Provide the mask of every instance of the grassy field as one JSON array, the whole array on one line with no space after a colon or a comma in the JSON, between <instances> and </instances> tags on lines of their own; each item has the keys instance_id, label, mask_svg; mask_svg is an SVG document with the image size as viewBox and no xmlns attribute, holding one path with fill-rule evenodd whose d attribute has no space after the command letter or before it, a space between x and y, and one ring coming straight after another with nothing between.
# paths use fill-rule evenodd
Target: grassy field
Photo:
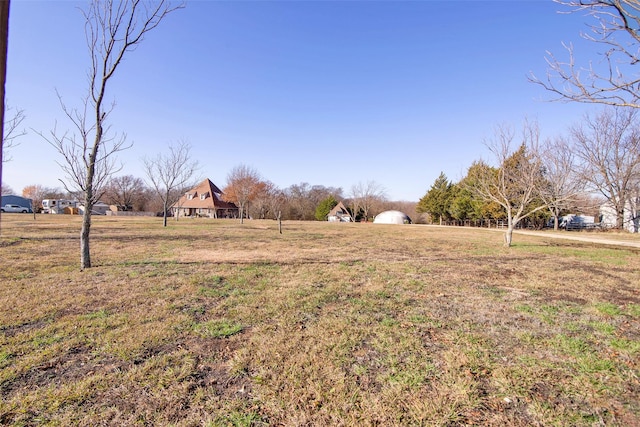
<instances>
[{"instance_id":1,"label":"grassy field","mask_svg":"<svg viewBox=\"0 0 640 427\"><path fill-rule=\"evenodd\" d=\"M455 426L459 425L526 426L640 426L640 251L516 234L512 249L502 248L502 235L488 230L413 226L284 222L282 235L273 221L182 220L162 229L160 219L96 217L92 229L92 269L79 271L79 217L3 215L0 243L0 425L348 426Z\"/></svg>"}]
</instances>

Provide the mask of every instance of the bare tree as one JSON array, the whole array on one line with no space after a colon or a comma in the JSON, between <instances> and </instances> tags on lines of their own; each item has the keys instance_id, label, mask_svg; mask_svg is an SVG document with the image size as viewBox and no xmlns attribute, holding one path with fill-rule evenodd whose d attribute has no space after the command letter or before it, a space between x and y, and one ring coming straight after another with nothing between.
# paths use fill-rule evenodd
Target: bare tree
<instances>
[{"instance_id":1,"label":"bare tree","mask_svg":"<svg viewBox=\"0 0 640 427\"><path fill-rule=\"evenodd\" d=\"M523 129L522 141L514 151L513 147L515 136L514 132L509 126L498 126L495 138L485 142L495 159L497 167L493 168L486 164L481 164L476 170L471 191L484 200L495 202L505 210L507 219L507 228L505 234L505 246L511 246L513 231L517 224L524 219L541 210L546 209L546 205L539 200L537 191L543 178L542 174L543 166L538 152L539 130L538 125L526 122Z\"/></svg>"},{"instance_id":2,"label":"bare tree","mask_svg":"<svg viewBox=\"0 0 640 427\"><path fill-rule=\"evenodd\" d=\"M198 162L191 159L190 152L191 148L189 144L184 141L180 141L175 145L169 145L168 150L170 151L165 155L159 153L153 158L147 158L143 159L144 170L148 179L158 196L162 200L163 208L163 226L167 227L167 214L168 210L173 203L179 199L185 188L191 181L199 167Z\"/></svg>"},{"instance_id":3,"label":"bare tree","mask_svg":"<svg viewBox=\"0 0 640 427\"><path fill-rule=\"evenodd\" d=\"M589 62L586 66L579 66L572 44L562 43L569 58L563 61L548 51L546 60L549 67L546 78L540 79L532 74L529 79L555 94L561 100L640 108L640 79L634 69L640 60L640 3L636 0L556 0L556 3L569 8L570 12L585 13L596 21L589 25L589 31L582 33L580 37L603 46L602 63Z\"/></svg>"},{"instance_id":4,"label":"bare tree","mask_svg":"<svg viewBox=\"0 0 640 427\"><path fill-rule=\"evenodd\" d=\"M262 181L258 186L258 190L254 199L251 207L254 214L253 216L260 219L264 219L268 217L272 217L276 220L278 207L276 203L277 199L278 188L271 181Z\"/></svg>"},{"instance_id":5,"label":"bare tree","mask_svg":"<svg viewBox=\"0 0 640 427\"><path fill-rule=\"evenodd\" d=\"M351 193L351 200L353 221L355 221L357 213L361 211L365 220L367 222L377 203L379 205L386 200L385 190L381 185L374 181L368 181L365 183L360 182L352 186Z\"/></svg>"},{"instance_id":6,"label":"bare tree","mask_svg":"<svg viewBox=\"0 0 640 427\"><path fill-rule=\"evenodd\" d=\"M284 213L285 211L284 217L288 219L301 220L309 220L313 218L313 214L315 210L315 206L310 197L311 186L305 182L300 182L302 183L290 185L284 192Z\"/></svg>"},{"instance_id":7,"label":"bare tree","mask_svg":"<svg viewBox=\"0 0 640 427\"><path fill-rule=\"evenodd\" d=\"M88 73L89 88L80 108L71 108L66 105L58 94L63 111L74 127L74 132L59 132L55 126L49 137L42 135L61 155L63 159L61 165L67 176L67 181L63 183L68 191L77 190L84 196L84 210L80 240L82 269L91 267L89 238L91 225L91 212L94 205L103 194L104 186L110 176L118 170L115 160L115 154L131 146L126 143L126 135L111 135L107 120L115 105L106 105L107 87L126 54L134 50L141 43L148 32L156 28L167 15L183 5L174 7L166 0L149 1L141 0L94 0L82 11L85 21L85 34L91 61Z\"/></svg>"},{"instance_id":8,"label":"bare tree","mask_svg":"<svg viewBox=\"0 0 640 427\"><path fill-rule=\"evenodd\" d=\"M267 203L267 208L271 215L273 219L280 220L282 217L282 212L283 208L286 204L287 198L286 192L283 190L278 188L274 185L269 191Z\"/></svg>"},{"instance_id":9,"label":"bare tree","mask_svg":"<svg viewBox=\"0 0 640 427\"><path fill-rule=\"evenodd\" d=\"M616 212L616 228L624 228L625 205L632 204L638 192L638 184L640 180L640 127L637 110L619 107L610 107L595 116L586 115L584 121L572 128L573 144L573 150L579 162L577 170L579 177L587 183L590 189L599 193L609 202Z\"/></svg>"},{"instance_id":10,"label":"bare tree","mask_svg":"<svg viewBox=\"0 0 640 427\"><path fill-rule=\"evenodd\" d=\"M578 196L582 195L585 187L584 182L574 173L576 161L572 148L566 139L559 137L552 140L547 140L542 146L540 152L544 173L544 178L541 182L538 191L539 196L546 205L554 219L554 230L558 230L559 224L559 216L563 210L568 209L574 205Z\"/></svg>"},{"instance_id":11,"label":"bare tree","mask_svg":"<svg viewBox=\"0 0 640 427\"><path fill-rule=\"evenodd\" d=\"M329 196L333 196L339 200L343 199L343 192L341 187L328 187L321 185L311 185L305 182L294 184L284 190L281 198L282 204L283 217L287 219L302 220L315 220L315 215L318 204Z\"/></svg>"},{"instance_id":12,"label":"bare tree","mask_svg":"<svg viewBox=\"0 0 640 427\"><path fill-rule=\"evenodd\" d=\"M11 188L8 184L2 183L0 189L0 195L6 195L15 194L15 193L12 187Z\"/></svg>"},{"instance_id":13,"label":"bare tree","mask_svg":"<svg viewBox=\"0 0 640 427\"><path fill-rule=\"evenodd\" d=\"M123 210L132 210L135 202L143 196L145 189L145 185L142 179L129 175L125 175L111 178L107 184L104 197L106 202L110 204L119 206Z\"/></svg>"},{"instance_id":14,"label":"bare tree","mask_svg":"<svg viewBox=\"0 0 640 427\"><path fill-rule=\"evenodd\" d=\"M229 173L227 177L227 184L223 192L222 198L226 201L236 204L239 208L240 218L242 224L244 220L245 212L248 211L248 204L257 197L260 192L262 185L262 180L258 172L251 167L244 165L240 165L233 168Z\"/></svg>"},{"instance_id":15,"label":"bare tree","mask_svg":"<svg viewBox=\"0 0 640 427\"><path fill-rule=\"evenodd\" d=\"M7 150L16 146L16 139L22 136L26 135L26 130L19 128L25 118L24 110L16 110L14 114L10 116L10 118L4 122L4 135L2 147L3 153L1 157L3 162L7 162L12 159L8 156ZM12 108L7 108L7 114L11 109Z\"/></svg>"},{"instance_id":16,"label":"bare tree","mask_svg":"<svg viewBox=\"0 0 640 427\"><path fill-rule=\"evenodd\" d=\"M22 196L26 198L31 199L31 206L35 220L36 214L42 205L42 201L45 197L51 190L41 185L30 185L23 188L22 192Z\"/></svg>"}]
</instances>

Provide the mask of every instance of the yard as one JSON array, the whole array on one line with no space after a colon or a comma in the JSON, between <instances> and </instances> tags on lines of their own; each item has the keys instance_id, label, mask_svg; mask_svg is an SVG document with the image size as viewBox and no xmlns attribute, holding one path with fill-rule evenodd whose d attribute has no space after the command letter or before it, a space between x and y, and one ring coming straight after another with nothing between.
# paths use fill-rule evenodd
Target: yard
<instances>
[{"instance_id":1,"label":"yard","mask_svg":"<svg viewBox=\"0 0 640 427\"><path fill-rule=\"evenodd\" d=\"M515 234L513 248L502 248L502 234L482 229L286 221L279 235L276 222L186 219L161 227L161 219L94 217L92 232L92 268L79 272L79 235L81 218L62 215L23 216L3 214L0 242L0 425L30 425L323 426L327 425L430 426L482 425L505 426L623 426L640 425L640 249Z\"/></svg>"}]
</instances>

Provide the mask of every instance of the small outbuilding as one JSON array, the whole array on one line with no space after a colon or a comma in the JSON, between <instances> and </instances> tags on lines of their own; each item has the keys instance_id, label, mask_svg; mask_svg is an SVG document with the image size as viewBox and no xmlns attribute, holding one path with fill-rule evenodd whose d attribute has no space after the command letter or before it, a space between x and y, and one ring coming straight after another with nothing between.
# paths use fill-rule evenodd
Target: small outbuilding
<instances>
[{"instance_id":1,"label":"small outbuilding","mask_svg":"<svg viewBox=\"0 0 640 427\"><path fill-rule=\"evenodd\" d=\"M338 202L338 203L328 214L327 218L329 222L351 222L351 216L348 210L342 202Z\"/></svg>"},{"instance_id":2,"label":"small outbuilding","mask_svg":"<svg viewBox=\"0 0 640 427\"><path fill-rule=\"evenodd\" d=\"M373 224L411 224L411 218L406 214L400 211L394 210L388 210L390 211L385 211L377 215L374 219Z\"/></svg>"},{"instance_id":3,"label":"small outbuilding","mask_svg":"<svg viewBox=\"0 0 640 427\"><path fill-rule=\"evenodd\" d=\"M32 204L32 199L27 198L15 195L3 195L0 199L0 205L3 206L8 204L12 204L21 206L29 209L29 212L32 212L33 207Z\"/></svg>"}]
</instances>

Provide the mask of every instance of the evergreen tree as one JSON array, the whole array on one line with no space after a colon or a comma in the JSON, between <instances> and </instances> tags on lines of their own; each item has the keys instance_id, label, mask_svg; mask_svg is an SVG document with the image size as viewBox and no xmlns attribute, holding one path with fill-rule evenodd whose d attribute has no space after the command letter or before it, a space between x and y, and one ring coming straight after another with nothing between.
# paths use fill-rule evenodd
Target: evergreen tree
<instances>
[{"instance_id":1,"label":"evergreen tree","mask_svg":"<svg viewBox=\"0 0 640 427\"><path fill-rule=\"evenodd\" d=\"M315 216L316 220L321 221L325 221L329 213L338 203L338 202L333 195L331 195L321 201L316 208L315 212Z\"/></svg>"},{"instance_id":2,"label":"evergreen tree","mask_svg":"<svg viewBox=\"0 0 640 427\"><path fill-rule=\"evenodd\" d=\"M451 217L450 211L452 199L452 185L447 178L443 171L441 173L429 190L422 198L417 205L416 210L419 213L427 213L431 215L432 222L436 221L441 222L443 220L450 219Z\"/></svg>"}]
</instances>

